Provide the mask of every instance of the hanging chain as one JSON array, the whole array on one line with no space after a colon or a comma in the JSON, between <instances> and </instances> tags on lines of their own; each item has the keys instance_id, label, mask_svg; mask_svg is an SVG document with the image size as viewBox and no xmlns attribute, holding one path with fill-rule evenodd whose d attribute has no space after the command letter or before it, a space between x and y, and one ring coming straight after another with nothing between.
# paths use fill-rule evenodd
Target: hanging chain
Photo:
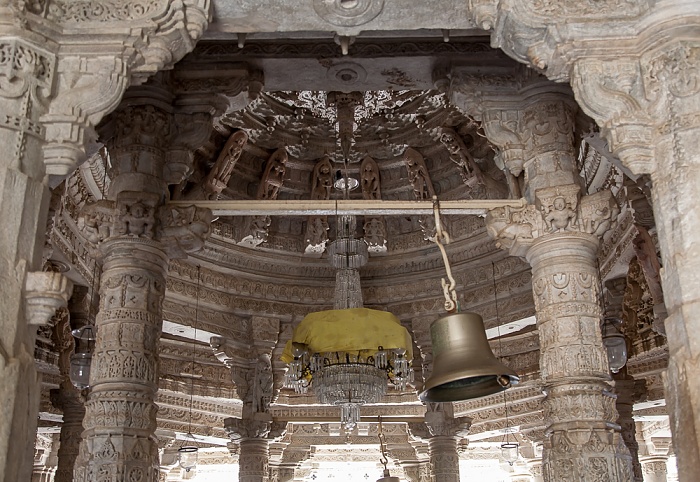
<instances>
[{"instance_id":1,"label":"hanging chain","mask_svg":"<svg viewBox=\"0 0 700 482\"><path fill-rule=\"evenodd\" d=\"M387 469L388 459L386 451L385 438L382 429L382 419L380 415L378 418L378 436L380 443L380 449L381 455L380 462L383 466L386 475Z\"/></svg>"},{"instance_id":2,"label":"hanging chain","mask_svg":"<svg viewBox=\"0 0 700 482\"><path fill-rule=\"evenodd\" d=\"M433 196L433 209L435 221L435 236L434 241L437 245L442 255L449 283L447 282L445 278L441 278L441 282L445 299L445 308L447 312L454 312L458 309L457 295L455 290L456 286L456 282L452 274L450 264L443 244L450 244L450 238L448 233L443 229L439 212L439 203L437 196Z\"/></svg>"}]
</instances>

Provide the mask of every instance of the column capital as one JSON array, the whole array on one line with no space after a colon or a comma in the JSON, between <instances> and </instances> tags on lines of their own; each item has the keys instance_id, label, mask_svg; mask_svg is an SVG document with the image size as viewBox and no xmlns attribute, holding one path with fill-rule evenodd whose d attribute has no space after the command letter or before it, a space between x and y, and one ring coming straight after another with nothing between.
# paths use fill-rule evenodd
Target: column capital
<instances>
[{"instance_id":1,"label":"column capital","mask_svg":"<svg viewBox=\"0 0 700 482\"><path fill-rule=\"evenodd\" d=\"M607 231L616 225L619 208L611 192L607 190L584 196L580 196L580 186L573 184L540 189L535 192L536 203L522 208L503 207L489 211L486 218L487 231L501 249L508 250L511 255L524 257L537 240L552 234L562 234L583 235L597 240Z\"/></svg>"},{"instance_id":2,"label":"column capital","mask_svg":"<svg viewBox=\"0 0 700 482\"><path fill-rule=\"evenodd\" d=\"M246 439L256 439L267 440L282 437L286 431L286 422L273 422L271 416L264 414L255 414L254 418L246 419L239 419L231 417L224 419L224 428L232 442L239 442Z\"/></svg>"},{"instance_id":3,"label":"column capital","mask_svg":"<svg viewBox=\"0 0 700 482\"><path fill-rule=\"evenodd\" d=\"M102 258L113 240L131 240L159 242L170 258L186 258L188 253L200 250L211 231L212 212L208 209L192 206L180 207L162 206L160 196L155 193L124 191L117 194L117 199L113 201L103 199L85 206L79 215L78 224L79 231L90 247L93 255Z\"/></svg>"}]
</instances>

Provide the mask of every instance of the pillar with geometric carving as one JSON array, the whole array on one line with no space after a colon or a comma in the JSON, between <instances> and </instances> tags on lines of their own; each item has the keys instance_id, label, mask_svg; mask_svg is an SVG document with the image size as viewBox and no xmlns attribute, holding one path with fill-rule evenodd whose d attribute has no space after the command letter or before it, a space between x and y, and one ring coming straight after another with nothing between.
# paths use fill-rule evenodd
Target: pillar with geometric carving
<instances>
[{"instance_id":1,"label":"pillar with geometric carving","mask_svg":"<svg viewBox=\"0 0 700 482\"><path fill-rule=\"evenodd\" d=\"M520 166L525 174L525 196L531 204L521 209L500 208L491 211L487 217L487 229L499 246L518 256L524 256L532 267L532 281L540 343L540 367L546 398L543 403L548 436L544 444L544 481L558 481L568 477L582 480L592 473L601 480L628 481L632 477L629 453L620 437L606 354L600 331L601 310L597 263L599 238L615 224L619 209L609 190L582 196L575 165L575 156L571 134L573 127L573 113L568 99L547 97L541 99L533 97L525 99L511 117L503 113L489 117L487 133L505 129L503 119L510 120L507 129L511 132L517 126L525 162Z\"/></svg>"},{"instance_id":2,"label":"pillar with geometric carving","mask_svg":"<svg viewBox=\"0 0 700 482\"><path fill-rule=\"evenodd\" d=\"M604 128L602 132L611 150L634 175L651 174L653 204L663 268L661 274L665 307L668 314L664 324L670 353L668 368L664 377L675 452L677 456L680 480L691 482L700 480L700 390L695 376L700 366L700 318L696 315L700 309L700 293L698 289L700 266L700 219L697 215L700 210L700 88L698 65L700 50L697 20L691 20L688 26L689 35L676 35L683 28L677 23L668 23L667 32L654 32L659 40L655 45L624 56L593 56L577 62L572 74L572 82L579 104ZM629 89L633 85L640 85L641 89Z\"/></svg>"},{"instance_id":3,"label":"pillar with geometric carving","mask_svg":"<svg viewBox=\"0 0 700 482\"><path fill-rule=\"evenodd\" d=\"M224 420L224 427L232 442L238 444L239 464L239 482L269 482L269 444L268 440L271 430L276 431L271 421L263 418L261 413L261 419L251 419L245 420L234 418L228 418Z\"/></svg>"},{"instance_id":4,"label":"pillar with geometric carving","mask_svg":"<svg viewBox=\"0 0 700 482\"><path fill-rule=\"evenodd\" d=\"M211 212L197 208L168 209L163 205L168 196L166 172L177 172L177 167L167 165L167 150L171 136L171 100L168 92L154 84L134 91L132 101L115 112L103 131L103 137L109 150L111 186L107 198L85 207L81 215L81 232L103 264L100 285L100 308L96 322L98 328L90 380L91 389L86 406L84 439L80 457L85 463L76 465L75 478L79 481L103 480L108 481L133 480L152 482L158 481L158 448L155 436L157 406L155 400L158 383L158 345L162 324L162 304L165 292L165 279L170 258L185 257L187 252L199 249L210 230Z\"/></svg>"},{"instance_id":5,"label":"pillar with geometric carving","mask_svg":"<svg viewBox=\"0 0 700 482\"><path fill-rule=\"evenodd\" d=\"M453 482L459 482L460 478L459 469L459 454L457 448L458 440L467 436L471 425L471 419L467 417L453 418L451 405L428 403L424 423L408 423L409 434L414 438L428 441L432 476L436 481Z\"/></svg>"}]
</instances>

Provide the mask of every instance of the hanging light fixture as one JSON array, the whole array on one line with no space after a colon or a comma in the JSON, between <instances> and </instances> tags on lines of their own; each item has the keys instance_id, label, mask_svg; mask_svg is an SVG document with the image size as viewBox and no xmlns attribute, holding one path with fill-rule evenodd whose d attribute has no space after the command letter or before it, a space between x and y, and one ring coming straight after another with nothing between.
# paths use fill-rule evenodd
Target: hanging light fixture
<instances>
[{"instance_id":1,"label":"hanging light fixture","mask_svg":"<svg viewBox=\"0 0 700 482\"><path fill-rule=\"evenodd\" d=\"M442 229L437 198L433 197L436 235L435 242L440 250L444 261L449 283L443 278L442 285L445 298L445 308L450 314L435 321L431 326L432 347L434 360L432 372L418 398L425 402L449 402L477 398L493 394L508 389L519 381L518 375L511 369L502 364L493 354L487 340L482 317L475 313L460 312L455 289L456 283L452 275L444 244L449 244L450 240L448 234Z\"/></svg>"},{"instance_id":2,"label":"hanging light fixture","mask_svg":"<svg viewBox=\"0 0 700 482\"><path fill-rule=\"evenodd\" d=\"M365 404L379 402L386 392L388 382L398 390L403 390L413 381L412 358L412 341L407 330L394 315L388 312L363 308L359 270L367 261L367 245L362 241L354 238L356 223L354 216L337 216L337 239L330 244L328 249L331 262L336 269L334 310L309 313L295 329L292 338L287 344L281 360L289 364L285 378L285 387L292 388L298 393L306 393L310 386L321 403L339 406L341 410L341 422L346 430L352 430L360 420L360 407Z\"/></svg>"},{"instance_id":3,"label":"hanging light fixture","mask_svg":"<svg viewBox=\"0 0 700 482\"><path fill-rule=\"evenodd\" d=\"M400 479L397 477L391 476L388 468L387 467L388 459L386 449L385 437L383 433L382 426L382 420L380 415L378 418L378 436L380 443L380 451L381 453L380 462L383 466L383 476L376 482L400 482Z\"/></svg>"},{"instance_id":4,"label":"hanging light fixture","mask_svg":"<svg viewBox=\"0 0 700 482\"><path fill-rule=\"evenodd\" d=\"M511 466L519 459L519 445L514 437L512 443L510 440L510 435L512 431L509 421L507 399L505 391L503 391L503 398L505 418L505 430L503 441L500 446L501 458ZM501 354L503 353L500 329L500 316L498 308L498 301L496 281L495 270L495 263L492 262L492 277L494 293L494 303L496 315L496 321L498 333L499 350Z\"/></svg>"},{"instance_id":5,"label":"hanging light fixture","mask_svg":"<svg viewBox=\"0 0 700 482\"><path fill-rule=\"evenodd\" d=\"M95 314L93 311L96 289L99 282L97 278L97 263L95 263L90 291L87 296L89 302L88 306L87 323L82 326L72 330L71 333L75 340L75 353L71 355L70 362L69 378L71 382L77 389L81 390L89 388L89 384L92 360L92 354L97 334L97 328L95 325Z\"/></svg>"},{"instance_id":6,"label":"hanging light fixture","mask_svg":"<svg viewBox=\"0 0 700 482\"><path fill-rule=\"evenodd\" d=\"M89 388L89 383L92 359L92 353L97 329L93 324L89 323L82 327L72 330L72 334L76 341L75 353L71 355L70 362L69 378L72 384L80 390Z\"/></svg>"},{"instance_id":7,"label":"hanging light fixture","mask_svg":"<svg viewBox=\"0 0 700 482\"><path fill-rule=\"evenodd\" d=\"M619 318L607 317L603 317L602 336L603 343L606 349L610 369L612 373L618 373L625 365L627 361L628 355L626 339L617 327L623 322Z\"/></svg>"},{"instance_id":8,"label":"hanging light fixture","mask_svg":"<svg viewBox=\"0 0 700 482\"><path fill-rule=\"evenodd\" d=\"M200 265L197 268L197 283L196 296L195 315L193 327L192 358L191 367L189 417L188 424L188 431L178 451L178 463L183 470L189 472L196 467L198 460L198 446L195 438L192 432L192 415L193 401L194 381L195 365L196 337L198 318L199 295L200 281Z\"/></svg>"}]
</instances>

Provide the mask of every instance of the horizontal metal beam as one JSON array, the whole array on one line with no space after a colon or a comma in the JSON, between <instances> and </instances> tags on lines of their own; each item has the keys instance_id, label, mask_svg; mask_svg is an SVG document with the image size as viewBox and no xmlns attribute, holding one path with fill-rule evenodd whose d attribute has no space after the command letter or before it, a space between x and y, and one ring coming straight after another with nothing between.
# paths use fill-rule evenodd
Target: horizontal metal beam
<instances>
[{"instance_id":1,"label":"horizontal metal beam","mask_svg":"<svg viewBox=\"0 0 700 482\"><path fill-rule=\"evenodd\" d=\"M199 207L209 208L215 216L256 216L260 215L281 216L342 215L358 215L381 216L406 215L433 215L433 201L393 201L371 200L229 200L216 201L194 200L192 201L171 201L168 205L181 207L195 205ZM523 198L515 200L452 200L439 202L440 215L485 215L489 210L506 206L520 208L526 206L526 202Z\"/></svg>"}]
</instances>

